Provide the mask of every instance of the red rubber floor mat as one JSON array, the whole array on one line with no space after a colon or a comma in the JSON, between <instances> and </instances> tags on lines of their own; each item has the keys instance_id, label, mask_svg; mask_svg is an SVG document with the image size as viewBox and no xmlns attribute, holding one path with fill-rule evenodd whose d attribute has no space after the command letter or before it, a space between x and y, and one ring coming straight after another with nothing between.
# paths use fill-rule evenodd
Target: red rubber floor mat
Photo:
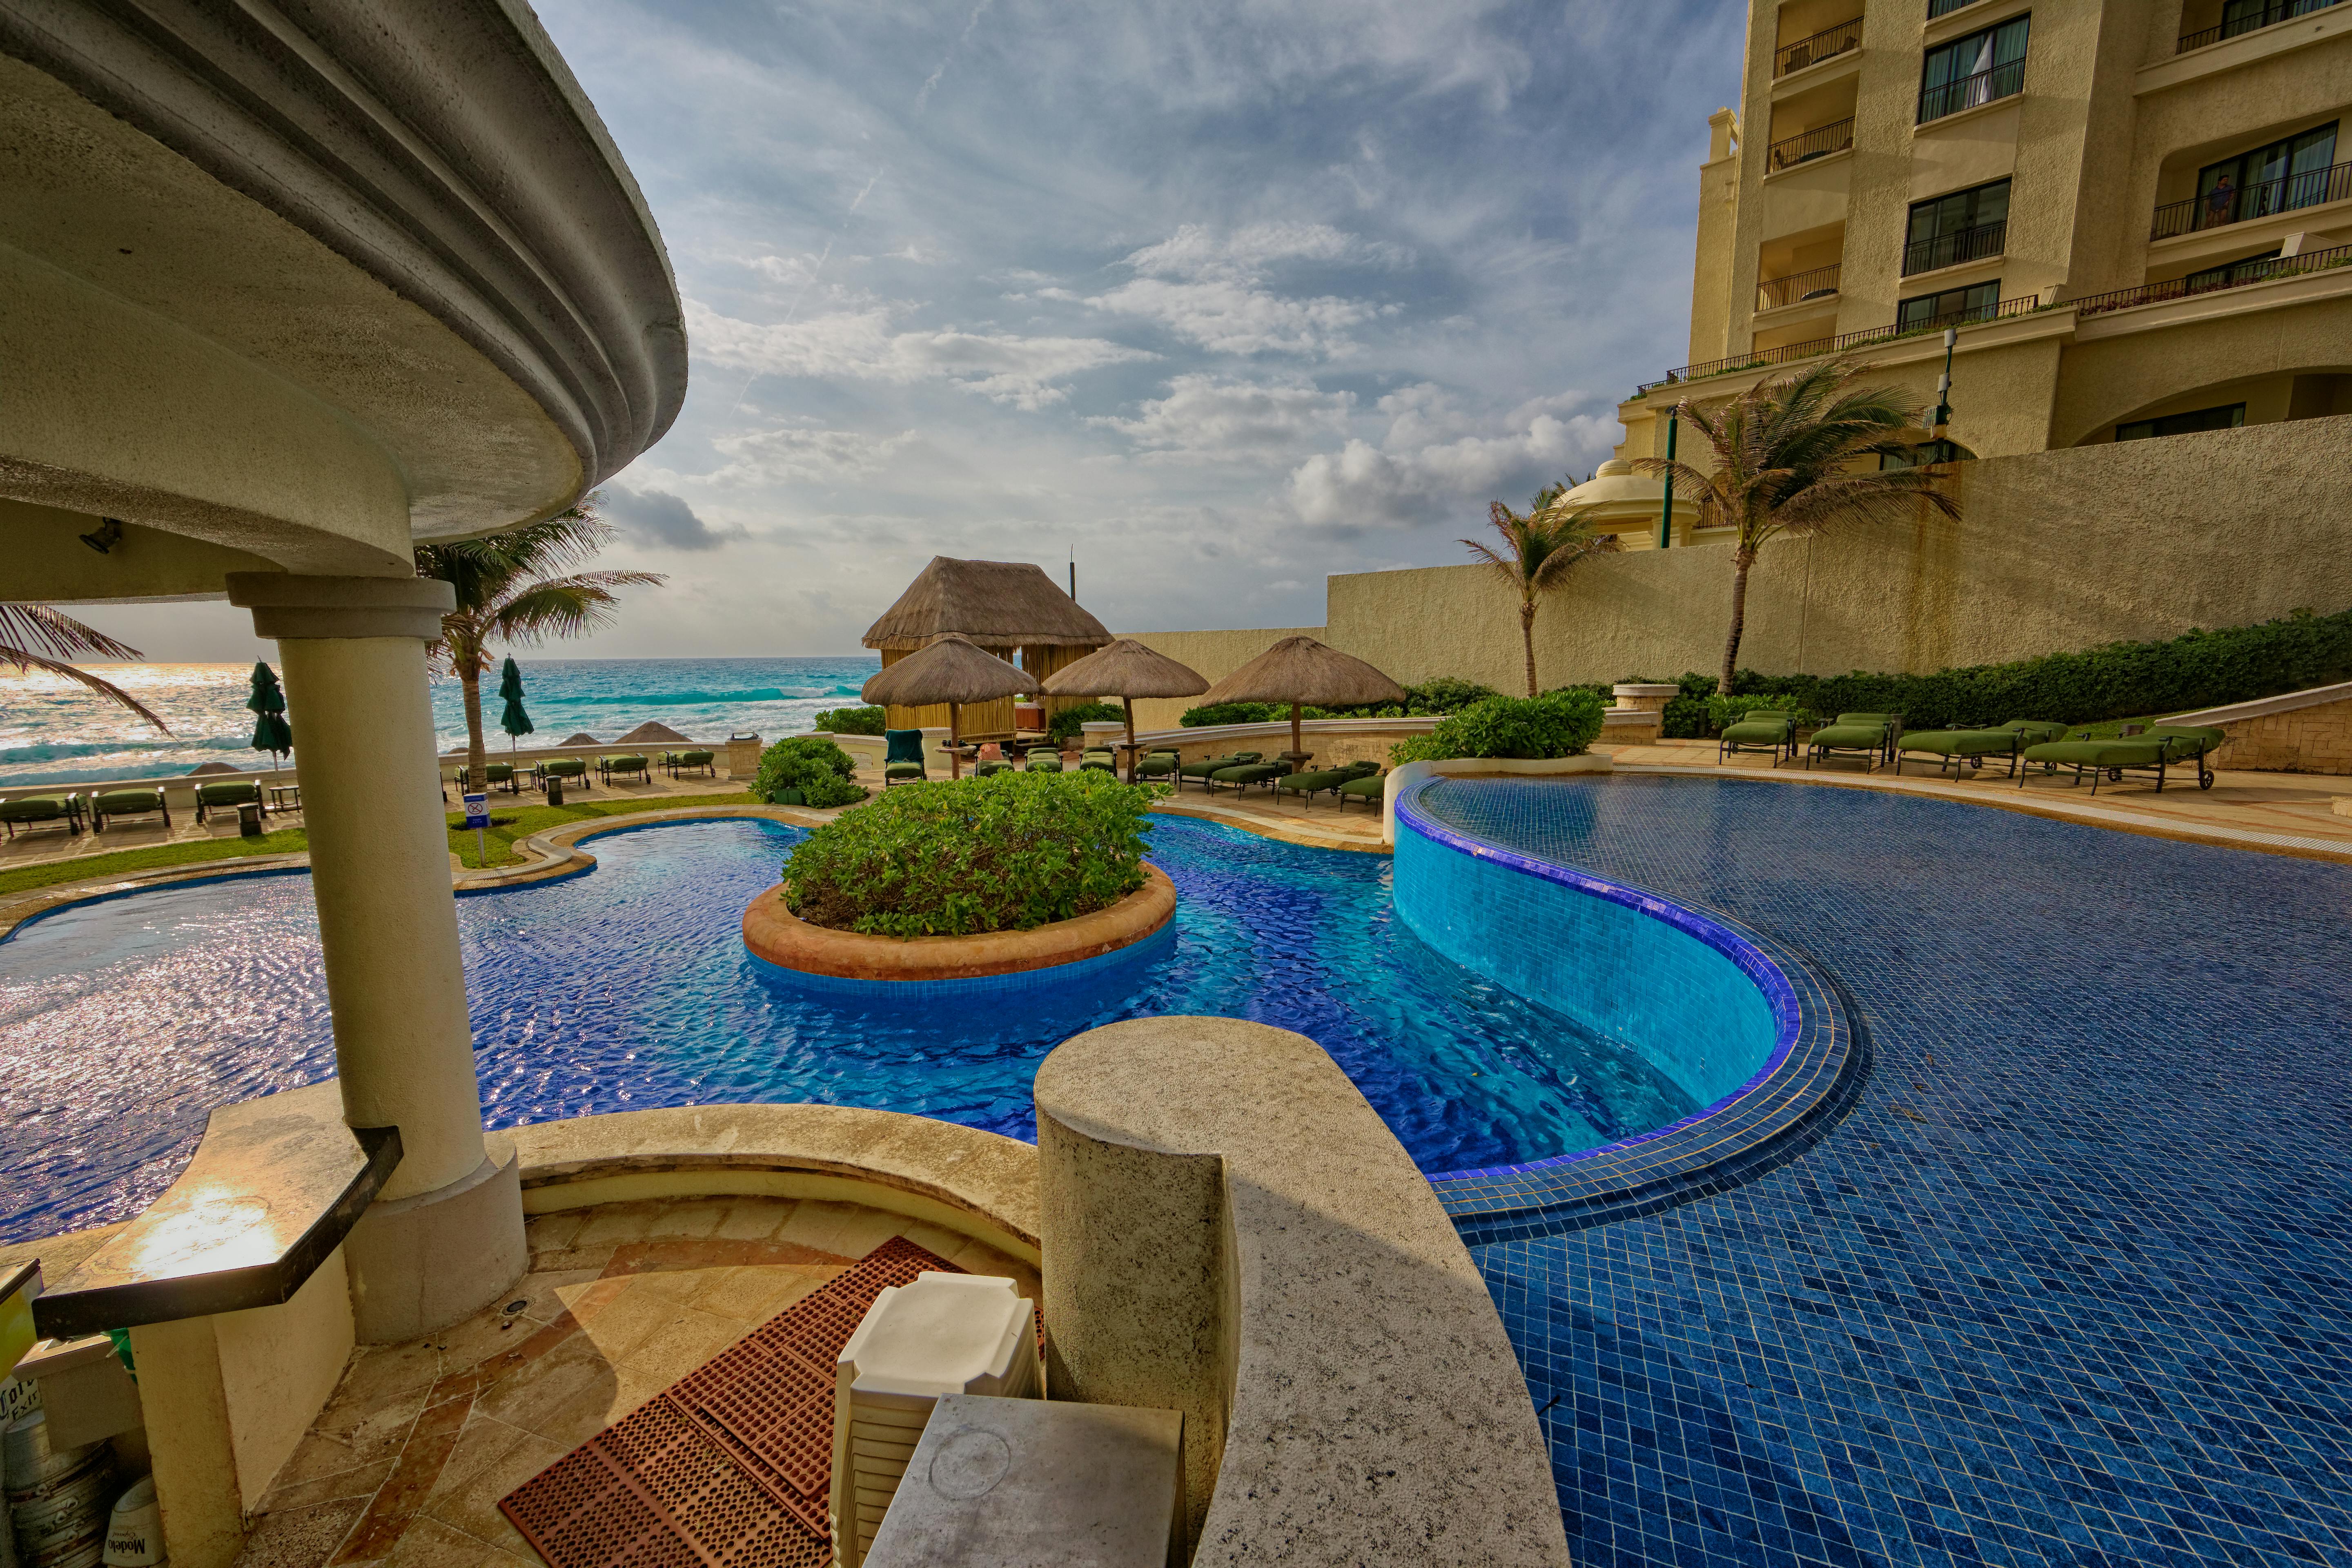
<instances>
[{"instance_id":1,"label":"red rubber floor mat","mask_svg":"<svg viewBox=\"0 0 2352 1568\"><path fill-rule=\"evenodd\" d=\"M552 1568L826 1568L833 1557L828 1521L835 1371L840 1351L883 1288L911 1283L922 1271L963 1271L903 1237L896 1237L500 1500L500 1510Z\"/></svg>"}]
</instances>

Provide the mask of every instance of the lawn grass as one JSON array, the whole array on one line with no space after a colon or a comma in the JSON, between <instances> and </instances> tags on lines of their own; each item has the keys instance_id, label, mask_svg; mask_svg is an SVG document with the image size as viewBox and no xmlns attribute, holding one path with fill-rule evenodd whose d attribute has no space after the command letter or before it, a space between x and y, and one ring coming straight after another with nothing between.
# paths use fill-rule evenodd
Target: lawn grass
<instances>
[{"instance_id":1,"label":"lawn grass","mask_svg":"<svg viewBox=\"0 0 2352 1568\"><path fill-rule=\"evenodd\" d=\"M0 896L61 883L250 857L307 852L308 843L304 829L291 827L250 839L236 836L175 842L0 870ZM530 804L503 810L493 799L493 826L487 831L490 867L518 863L513 841L567 824L652 810L758 804L748 790L709 795L626 798L568 803L560 808ZM449 815L448 846L468 868L479 868L475 833L462 828L463 813Z\"/></svg>"},{"instance_id":2,"label":"lawn grass","mask_svg":"<svg viewBox=\"0 0 2352 1568\"><path fill-rule=\"evenodd\" d=\"M128 874L167 867L307 851L307 835L300 827L272 832L256 839L238 837L177 842L0 870L0 896L69 881Z\"/></svg>"},{"instance_id":3,"label":"lawn grass","mask_svg":"<svg viewBox=\"0 0 2352 1568\"><path fill-rule=\"evenodd\" d=\"M489 854L486 863L478 856L476 831L463 828L463 812L449 816L449 847L468 869L513 864L521 858L511 848L517 840L570 824L653 810L752 805L760 803L746 790L720 794L568 801L561 807L522 803L533 797L492 795L490 805L492 826L481 835Z\"/></svg>"}]
</instances>

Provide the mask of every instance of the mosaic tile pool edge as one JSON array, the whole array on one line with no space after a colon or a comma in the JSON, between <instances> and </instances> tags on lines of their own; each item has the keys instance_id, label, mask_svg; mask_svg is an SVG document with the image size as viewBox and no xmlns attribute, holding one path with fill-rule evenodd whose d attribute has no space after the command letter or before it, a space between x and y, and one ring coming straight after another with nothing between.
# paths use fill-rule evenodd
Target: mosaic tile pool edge
<instances>
[{"instance_id":1,"label":"mosaic tile pool edge","mask_svg":"<svg viewBox=\"0 0 2352 1568\"><path fill-rule=\"evenodd\" d=\"M1398 801L1398 827L1436 847L1591 897L1602 898L1677 929L1728 956L1765 993L1783 1027L1769 1059L1745 1084L1688 1118L1628 1140L1524 1164L1437 1173L1431 1183L1470 1245L1525 1239L1636 1217L1736 1187L1790 1162L1826 1134L1854 1103L1869 1076L1871 1044L1842 985L1809 956L1735 920L1573 868L1548 862L1466 833L1439 819L1423 797L1447 781L1433 778L1408 788ZM1410 858L1399 857L1402 876Z\"/></svg>"}]
</instances>

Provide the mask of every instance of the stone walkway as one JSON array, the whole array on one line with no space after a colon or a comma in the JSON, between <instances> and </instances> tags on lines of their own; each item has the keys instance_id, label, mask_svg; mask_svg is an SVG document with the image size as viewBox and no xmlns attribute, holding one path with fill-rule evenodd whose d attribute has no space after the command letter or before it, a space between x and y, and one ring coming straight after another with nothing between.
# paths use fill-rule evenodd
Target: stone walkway
<instances>
[{"instance_id":1,"label":"stone walkway","mask_svg":"<svg viewBox=\"0 0 2352 1568\"><path fill-rule=\"evenodd\" d=\"M603 1205L530 1220L530 1271L498 1304L428 1340L356 1351L337 1391L269 1491L237 1568L305 1568L383 1563L398 1568L518 1568L541 1561L497 1509L504 1495L894 1236L904 1236L971 1272L1013 1278L1030 1300L1039 1296L1034 1269L956 1234L856 1204L740 1197Z\"/></svg>"}]
</instances>

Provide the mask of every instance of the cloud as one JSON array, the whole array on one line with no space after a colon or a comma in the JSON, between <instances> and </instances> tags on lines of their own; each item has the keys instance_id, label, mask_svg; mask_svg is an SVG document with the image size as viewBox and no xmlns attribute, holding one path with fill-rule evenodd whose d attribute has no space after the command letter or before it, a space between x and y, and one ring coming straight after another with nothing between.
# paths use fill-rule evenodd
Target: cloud
<instances>
[{"instance_id":1,"label":"cloud","mask_svg":"<svg viewBox=\"0 0 2352 1568\"><path fill-rule=\"evenodd\" d=\"M1336 357L1356 348L1348 330L1395 311L1396 306L1328 293L1297 296L1273 285L1276 272L1309 267L1396 268L1411 262L1411 253L1383 242L1368 241L1327 225L1284 221L1249 226L1222 236L1196 224L1182 226L1170 238L1130 253L1120 264L1137 273L1131 280L1086 301L1095 309L1150 320L1182 338L1215 352L1240 354L1272 353Z\"/></svg>"},{"instance_id":2,"label":"cloud","mask_svg":"<svg viewBox=\"0 0 2352 1568\"><path fill-rule=\"evenodd\" d=\"M744 370L810 378L847 378L905 384L935 380L1031 411L1067 396L1060 383L1088 370L1158 356L1104 339L935 330L896 331L889 307L878 306L764 325L729 318L691 299L685 311L689 333L701 357Z\"/></svg>"},{"instance_id":3,"label":"cloud","mask_svg":"<svg viewBox=\"0 0 2352 1568\"><path fill-rule=\"evenodd\" d=\"M715 437L711 445L730 460L707 480L715 485L837 484L881 473L896 455L918 438L910 429L887 437L876 437L851 430L788 425Z\"/></svg>"},{"instance_id":4,"label":"cloud","mask_svg":"<svg viewBox=\"0 0 2352 1568\"><path fill-rule=\"evenodd\" d=\"M1307 384L1260 384L1228 380L1208 374L1188 374L1172 378L1168 397L1143 403L1137 417L1093 416L1087 423L1120 433L1143 452L1146 462L1282 461L1309 441L1343 434L1353 397L1345 392L1327 394Z\"/></svg>"},{"instance_id":5,"label":"cloud","mask_svg":"<svg viewBox=\"0 0 2352 1568\"><path fill-rule=\"evenodd\" d=\"M1444 389L1423 383L1384 396L1376 406L1391 419L1380 446L1351 437L1338 452L1316 454L1292 470L1287 498L1302 521L1345 534L1382 527L1408 527L1433 521L1436 515L1500 495L1507 488L1596 461L1617 440L1618 424L1611 413L1567 414L1565 410L1593 400L1575 392L1528 401L1485 428Z\"/></svg>"},{"instance_id":6,"label":"cloud","mask_svg":"<svg viewBox=\"0 0 2352 1568\"><path fill-rule=\"evenodd\" d=\"M618 526L625 535L643 545L688 552L711 551L730 539L743 537L740 529L713 528L703 521L685 500L670 492L608 484L598 494L602 514Z\"/></svg>"}]
</instances>

